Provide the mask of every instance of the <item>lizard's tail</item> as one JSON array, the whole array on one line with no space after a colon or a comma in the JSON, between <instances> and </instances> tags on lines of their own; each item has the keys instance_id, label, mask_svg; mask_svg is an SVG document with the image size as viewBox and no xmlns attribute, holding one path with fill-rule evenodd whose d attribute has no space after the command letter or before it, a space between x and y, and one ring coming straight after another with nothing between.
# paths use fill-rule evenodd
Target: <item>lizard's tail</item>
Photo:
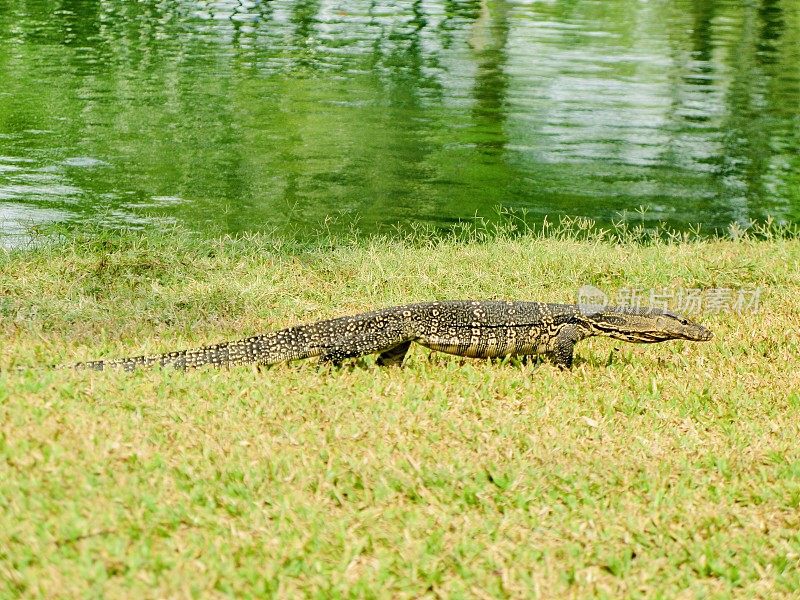
<instances>
[{"instance_id":1,"label":"lizard's tail","mask_svg":"<svg viewBox=\"0 0 800 600\"><path fill-rule=\"evenodd\" d=\"M96 370L121 369L129 372L141 367L160 366L170 366L182 370L191 369L209 364L218 367L224 367L256 363L266 365L321 355L322 350L313 343L313 337L307 330L309 326L297 326L278 331L246 338L239 340L210 345L196 349L184 350L149 356L141 356L118 359L90 361L67 365L61 368L87 369Z\"/></svg>"}]
</instances>

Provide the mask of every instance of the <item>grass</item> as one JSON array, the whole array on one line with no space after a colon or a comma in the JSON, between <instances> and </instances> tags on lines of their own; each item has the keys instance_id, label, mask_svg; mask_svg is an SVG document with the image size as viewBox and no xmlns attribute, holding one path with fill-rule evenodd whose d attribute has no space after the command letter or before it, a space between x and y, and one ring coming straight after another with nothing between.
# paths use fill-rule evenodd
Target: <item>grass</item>
<instances>
[{"instance_id":1,"label":"grass","mask_svg":"<svg viewBox=\"0 0 800 600\"><path fill-rule=\"evenodd\" d=\"M530 231L324 243L298 248L263 235L202 241L182 232L77 235L0 256L0 597L436 597L686 597L795 597L800 589L800 303L800 238L767 228L755 235L735 231L734 240L653 236L645 231L601 232L574 222L543 234ZM626 287L762 288L759 313L725 311L698 316L717 336L712 342L639 346L597 338L579 344L575 369L561 373L547 364L471 361L414 349L404 369L378 369L368 358L336 371L301 362L258 372L254 369L96 373L41 370L36 365L154 352L235 338L296 323L410 301L451 298L512 298L571 302L582 283L610 290Z\"/></svg>"}]
</instances>

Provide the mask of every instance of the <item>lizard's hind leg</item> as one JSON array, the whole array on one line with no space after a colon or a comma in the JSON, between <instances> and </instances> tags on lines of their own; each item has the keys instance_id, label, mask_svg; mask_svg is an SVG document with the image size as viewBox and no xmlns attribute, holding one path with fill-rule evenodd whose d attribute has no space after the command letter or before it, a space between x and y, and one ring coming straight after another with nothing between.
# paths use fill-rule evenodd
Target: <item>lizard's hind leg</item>
<instances>
[{"instance_id":1,"label":"lizard's hind leg","mask_svg":"<svg viewBox=\"0 0 800 600\"><path fill-rule=\"evenodd\" d=\"M347 358L354 358L376 353L380 353L379 364L393 364L401 362L410 342L418 337L414 326L405 317L395 313L387 314L384 311L355 319L341 324L341 332L330 332L320 346L320 363L338 365Z\"/></svg>"},{"instance_id":2,"label":"lizard's hind leg","mask_svg":"<svg viewBox=\"0 0 800 600\"><path fill-rule=\"evenodd\" d=\"M411 344L411 340L408 340L388 349L382 351L376 359L376 364L380 366L402 366L403 362Z\"/></svg>"},{"instance_id":3,"label":"lizard's hind leg","mask_svg":"<svg viewBox=\"0 0 800 600\"><path fill-rule=\"evenodd\" d=\"M327 347L320 357L320 364L331 364L339 367L345 359L361 357L370 354L380 353L378 360L378 365L392 365L401 363L411 341L403 337L399 339L376 339L371 336L351 337L341 344Z\"/></svg>"}]
</instances>

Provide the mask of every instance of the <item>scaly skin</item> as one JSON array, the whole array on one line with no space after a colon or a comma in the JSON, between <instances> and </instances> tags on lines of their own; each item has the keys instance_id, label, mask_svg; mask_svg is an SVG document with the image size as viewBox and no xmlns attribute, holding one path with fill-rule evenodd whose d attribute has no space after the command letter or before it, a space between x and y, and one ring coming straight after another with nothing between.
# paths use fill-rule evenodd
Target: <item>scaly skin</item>
<instances>
[{"instance_id":1,"label":"scaly skin","mask_svg":"<svg viewBox=\"0 0 800 600\"><path fill-rule=\"evenodd\" d=\"M209 364L220 367L255 363L265 365L318 356L323 363L340 364L344 359L378 353L378 365L401 365L412 342L434 350L467 357L488 358L515 355L546 354L560 368L571 368L575 343L588 337L601 335L636 343L650 343L676 339L706 341L714 337L710 331L699 325L668 312L655 309L602 308L590 310L577 305L508 301L441 301L405 305L293 327L240 340L158 355L78 363L72 367L98 370L117 368L126 370L155 365L189 369Z\"/></svg>"}]
</instances>

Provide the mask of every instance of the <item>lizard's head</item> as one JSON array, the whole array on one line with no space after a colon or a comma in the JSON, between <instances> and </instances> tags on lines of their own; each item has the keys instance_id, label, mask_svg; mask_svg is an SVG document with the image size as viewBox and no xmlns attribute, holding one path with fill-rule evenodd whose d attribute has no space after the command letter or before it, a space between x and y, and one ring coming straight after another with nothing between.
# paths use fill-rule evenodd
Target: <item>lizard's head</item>
<instances>
[{"instance_id":1,"label":"lizard's head","mask_svg":"<svg viewBox=\"0 0 800 600\"><path fill-rule=\"evenodd\" d=\"M583 313L577 318L593 335L602 335L634 343L652 343L676 339L696 341L707 341L713 338L713 333L701 325L670 312L658 309L643 309L606 307L593 312Z\"/></svg>"}]
</instances>

